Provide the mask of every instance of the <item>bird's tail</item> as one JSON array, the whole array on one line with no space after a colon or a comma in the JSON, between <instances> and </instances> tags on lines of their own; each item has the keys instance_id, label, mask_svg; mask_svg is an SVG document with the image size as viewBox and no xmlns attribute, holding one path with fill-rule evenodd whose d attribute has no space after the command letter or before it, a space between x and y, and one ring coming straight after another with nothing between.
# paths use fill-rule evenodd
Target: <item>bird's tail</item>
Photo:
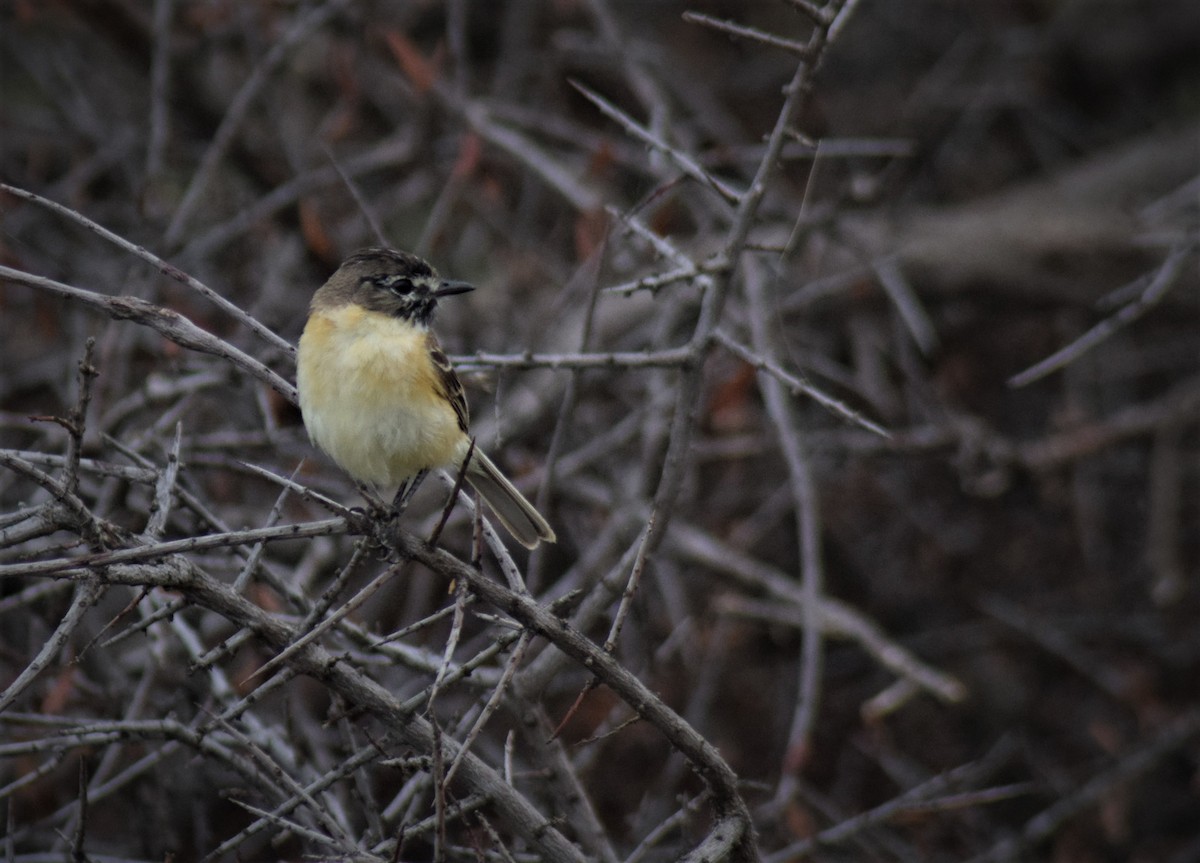
<instances>
[{"instance_id":1,"label":"bird's tail","mask_svg":"<svg viewBox=\"0 0 1200 863\"><path fill-rule=\"evenodd\" d=\"M555 533L543 517L500 471L494 463L477 447L471 454L465 478L486 502L503 526L525 547L533 549L542 541L553 543L556 539Z\"/></svg>"}]
</instances>

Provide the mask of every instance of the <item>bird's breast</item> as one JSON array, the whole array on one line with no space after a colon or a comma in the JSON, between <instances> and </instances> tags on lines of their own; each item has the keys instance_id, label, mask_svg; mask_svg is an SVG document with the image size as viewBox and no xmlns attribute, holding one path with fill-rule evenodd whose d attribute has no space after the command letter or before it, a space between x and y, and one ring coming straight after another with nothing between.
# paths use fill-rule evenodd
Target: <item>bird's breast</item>
<instances>
[{"instance_id":1,"label":"bird's breast","mask_svg":"<svg viewBox=\"0 0 1200 863\"><path fill-rule=\"evenodd\" d=\"M429 357L428 331L409 322L353 305L314 312L308 320L298 349L297 382L302 413L312 440L355 479L391 488L420 470L455 464L464 438L452 406L440 395L437 373Z\"/></svg>"}]
</instances>

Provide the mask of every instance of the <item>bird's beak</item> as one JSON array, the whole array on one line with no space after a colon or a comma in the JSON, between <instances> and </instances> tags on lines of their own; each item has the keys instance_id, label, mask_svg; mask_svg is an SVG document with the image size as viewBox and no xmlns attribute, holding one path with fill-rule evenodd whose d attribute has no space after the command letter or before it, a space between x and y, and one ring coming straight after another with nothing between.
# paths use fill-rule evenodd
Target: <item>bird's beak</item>
<instances>
[{"instance_id":1,"label":"bird's beak","mask_svg":"<svg viewBox=\"0 0 1200 863\"><path fill-rule=\"evenodd\" d=\"M446 280L442 282L440 288L433 293L438 298L474 291L475 287L467 282Z\"/></svg>"}]
</instances>

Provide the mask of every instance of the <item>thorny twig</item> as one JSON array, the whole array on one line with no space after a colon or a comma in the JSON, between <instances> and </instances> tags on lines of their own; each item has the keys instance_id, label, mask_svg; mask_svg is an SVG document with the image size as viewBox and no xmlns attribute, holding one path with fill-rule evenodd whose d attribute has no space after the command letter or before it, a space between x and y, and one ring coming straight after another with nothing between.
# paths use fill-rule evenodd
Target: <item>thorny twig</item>
<instances>
[{"instance_id":1,"label":"thorny twig","mask_svg":"<svg viewBox=\"0 0 1200 863\"><path fill-rule=\"evenodd\" d=\"M1058 168L1060 143L1113 138L1056 113L1049 145L1035 94L1054 90L1050 46L1070 31L1070 11L1056 17L1056 40L1022 39L1004 80L1039 62L1038 84L1003 102L1007 135L1031 145L1000 172L960 154L1002 147L945 143L995 126L987 82L967 100L947 86L975 87L977 42L938 45L923 25L907 35L937 65L893 118L877 98L864 113L887 139L842 134L864 55L911 87L852 3L796 0L717 18L695 10L589 0L571 14L510 3L483 29L471 3L375 10L369 22L341 1L223 17L162 0L148 10L76 4L11 15L0 35L21 98L3 160L3 234L0 401L0 657L7 658L0 766L20 762L20 776L0 786L9 814L8 849L85 854L136 795L138 853L252 857L289 852L361 859L718 859L795 856L850 839L908 860L930 853L994 859L1025 853L1100 807L1108 836L1140 836L1121 806L1123 784L1160 768L1194 733L1127 734L1189 713L1193 642L1126 600L1142 592L1187 611L1197 379L1194 338L1195 130L1133 138L1125 153ZM370 241L420 249L439 266L485 288L437 323L478 405L475 432L486 437L561 537L524 564L463 495L428 548L439 505L418 496L398 527L349 509L350 485L305 444L290 380L292 343L331 257ZM1005 786L947 768L943 735L965 753L987 737L995 663L1030 696L1004 708L1031 730L1047 724L1014 627L1081 673L1054 681L1091 719L1086 736L1113 754L1078 790L1035 788L1025 776L1080 775L1077 752L1029 736ZM1064 484L1087 482L1086 587L1054 531ZM985 185L1034 159L1029 187L976 197L935 175L954 163ZM1034 790L1054 797L1033 820L963 811ZM989 384L1027 366L1018 383L1071 363L1067 380L996 394ZM141 824L217 824L187 849ZM247 820L227 832L215 816L232 775ZM44 52L40 24L73 15L97 26L52 28L65 46ZM1107 488L1150 489L1145 519ZM829 44L860 39L817 79ZM1057 345L1059 322L1086 335L1033 366ZM94 754L82 779L61 770L83 748ZM1095 528L1133 513L1132 528L1111 540ZM921 206L923 182L960 203ZM146 250L169 248L206 282ZM1104 596L1122 597L1118 618L1104 617ZM878 774L902 790L880 803ZM174 280L140 283L145 264ZM121 81L119 104L98 82ZM1140 563L1159 581L1139 587Z\"/></svg>"}]
</instances>

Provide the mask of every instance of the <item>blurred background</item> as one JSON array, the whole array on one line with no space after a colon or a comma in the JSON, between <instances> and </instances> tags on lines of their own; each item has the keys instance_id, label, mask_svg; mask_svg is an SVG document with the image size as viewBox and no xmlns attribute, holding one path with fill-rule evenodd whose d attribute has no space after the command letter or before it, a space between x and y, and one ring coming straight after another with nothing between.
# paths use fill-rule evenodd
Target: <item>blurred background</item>
<instances>
[{"instance_id":1,"label":"blurred background","mask_svg":"<svg viewBox=\"0 0 1200 863\"><path fill-rule=\"evenodd\" d=\"M583 630L604 641L656 499L662 535L647 556L615 656L714 744L740 776L765 860L1200 861L1200 266L1200 3L861 1L819 58L745 233L736 224L797 68L797 51L712 27L705 15L802 45L814 26L793 4L603 0L232 3L228 0L10 0L0 6L0 180L67 207L190 274L294 344L312 293L349 252L380 243L414 251L480 290L443 305L437 331L466 383L477 437L551 519L560 541L526 563L526 582L540 600L615 583ZM60 644L52 636L72 602L72 582L0 575L0 686L8 687L44 651L38 676L0 717L0 788L10 860L61 859L80 820L80 782L92 788L84 849L91 859L201 861L279 801L196 748L133 729L135 720L170 717L191 725L253 693L267 650L242 642L201 671L192 663L233 634L211 609L180 611L190 635L151 620L151 591L110 587ZM188 495L161 527L163 539L266 524L281 490L251 464L357 505L353 484L309 447L298 410L259 378L60 294L0 278L1 564L87 551L86 530L29 521L54 495L10 459L60 471L72 437L60 422L78 403L86 340L95 338L79 494L94 515L132 535L144 531L173 446ZM544 660L513 701L544 709L604 833L587 852L618 859L676 859L704 835L703 787L665 740L602 687L571 708L590 675L536 643L523 668ZM130 295L173 310L292 381L292 355L198 293L61 213L0 190L0 265L109 296ZM372 738L367 719L338 739L339 704L316 680L292 678L232 720L250 740L274 727L280 767L306 782ZM390 768L368 768L329 791L369 859L434 859L434 843L415 834L401 853L378 843L434 811L430 789ZM277 583L255 577L247 594L269 611L320 594L352 556L353 539L330 536L268 547ZM454 604L442 580L414 566L353 613L364 632L392 633ZM400 638L406 660L358 645L360 666L402 698L429 687L451 627L445 615ZM293 859L345 853L276 823L217 853L217 859ZM498 658L438 702L446 728L475 715L505 664ZM135 742L33 747L54 729L125 722ZM552 817L558 801L537 757L517 746L522 790ZM521 713L510 701L475 747L497 765ZM704 323L703 294L731 273L719 321L686 363L679 358ZM427 533L440 515L445 490L428 482L405 521ZM490 860L496 838L464 825L448 856ZM677 476L670 456L691 368L697 384ZM246 561L217 550L192 557L230 583ZM293 495L279 504L283 522L325 518L320 505ZM484 651L497 630L471 616L461 657ZM466 555L471 529L459 510L443 544ZM387 566L368 553L347 576L359 588ZM97 465L150 470L141 480Z\"/></svg>"}]
</instances>

